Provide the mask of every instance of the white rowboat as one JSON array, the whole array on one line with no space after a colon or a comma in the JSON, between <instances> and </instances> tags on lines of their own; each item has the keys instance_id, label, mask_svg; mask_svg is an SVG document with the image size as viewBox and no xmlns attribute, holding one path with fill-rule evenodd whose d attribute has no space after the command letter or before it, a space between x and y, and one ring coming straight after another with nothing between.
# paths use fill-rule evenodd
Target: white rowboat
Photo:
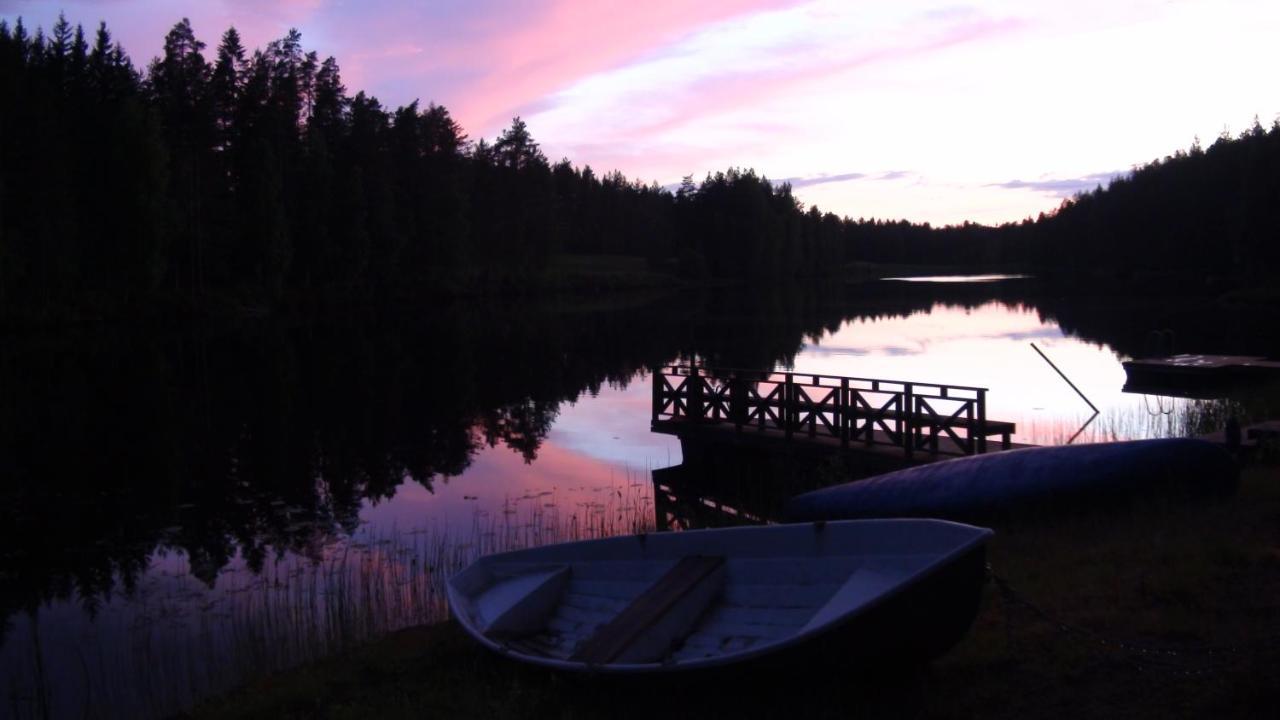
<instances>
[{"instance_id":1,"label":"white rowboat","mask_svg":"<svg viewBox=\"0 0 1280 720\"><path fill-rule=\"evenodd\" d=\"M559 670L629 674L685 671L757 660L820 657L826 662L926 659L945 650L962 637L975 616L985 576L985 545L991 530L946 521L913 519L841 521L650 534L562 544L486 556L448 580L450 610L467 632L486 647L519 660Z\"/></svg>"}]
</instances>

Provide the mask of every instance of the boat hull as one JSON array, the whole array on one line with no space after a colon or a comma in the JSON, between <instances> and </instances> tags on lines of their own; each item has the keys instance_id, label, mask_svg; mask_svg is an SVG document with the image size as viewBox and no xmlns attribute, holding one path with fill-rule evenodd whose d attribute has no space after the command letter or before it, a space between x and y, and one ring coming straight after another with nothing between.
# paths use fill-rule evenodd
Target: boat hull
<instances>
[{"instance_id":1,"label":"boat hull","mask_svg":"<svg viewBox=\"0 0 1280 720\"><path fill-rule=\"evenodd\" d=\"M804 521L888 517L931 517L962 521L990 521L1023 511L1055 512L1129 503L1153 495L1201 497L1230 494L1238 483L1239 467L1229 453L1208 442L1190 439L1161 439L1074 446L1031 448L945 461L898 471L799 495L787 502L783 514L789 521Z\"/></svg>"},{"instance_id":2,"label":"boat hull","mask_svg":"<svg viewBox=\"0 0 1280 720\"><path fill-rule=\"evenodd\" d=\"M500 654L557 671L594 676L706 676L757 669L813 673L899 667L923 663L947 651L964 636L978 612L986 577L985 546L990 530L936 520L861 520L857 521L695 531L577 543L485 558L449 581L451 613L476 640ZM740 650L727 650L720 654L684 654L682 638L664 660L635 664L601 664L574 662L574 657L531 654L530 634L509 641L485 630L485 618L499 615L472 610L506 581L501 568L537 561L531 572L539 573L528 585L549 586L557 572L552 563L634 562L637 554L656 555L657 559L705 553L727 555L729 580L722 597L705 612L697 632L715 633L718 611L739 612L744 591L759 599L758 587L778 587L779 615L796 612L804 595L815 590L814 582L831 582L834 589L815 602L793 632ZM776 567L789 576L806 562L821 575L770 586L750 568ZM786 553L791 546L805 546L812 552L793 558ZM570 575L582 572L586 584L588 568L574 563ZM485 562L492 578L476 580Z\"/></svg>"}]
</instances>

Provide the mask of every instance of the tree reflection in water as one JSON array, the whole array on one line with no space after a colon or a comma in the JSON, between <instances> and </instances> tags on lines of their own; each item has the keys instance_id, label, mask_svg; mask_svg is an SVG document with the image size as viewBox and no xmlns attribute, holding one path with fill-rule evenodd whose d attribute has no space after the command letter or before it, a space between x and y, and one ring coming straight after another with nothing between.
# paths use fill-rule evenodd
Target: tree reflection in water
<instances>
[{"instance_id":1,"label":"tree reflection in water","mask_svg":"<svg viewBox=\"0 0 1280 720\"><path fill-rule=\"evenodd\" d=\"M1244 349L1234 320L1142 301L1134 312L1119 312L1116 298L1064 297L1029 280L940 287L917 282L823 287L771 294L714 293L628 301L586 310L564 306L484 303L438 309L428 317L353 318L321 324L257 324L173 334L119 334L25 339L0 345L0 598L0 659L8 693L34 701L36 690L9 690L36 681L33 668L43 665L44 683L84 687L86 671L98 693L137 691L123 706L159 712L251 671L311 657L393 627L442 617L438 574L485 550L653 527L653 491L648 477L620 479L606 512L538 513L538 502L515 503L513 514L455 518L450 529L360 527L361 508L394 498L407 482L431 490L443 479L464 475L482 448L505 445L532 463L566 402L645 378L645 370L683 357L732 368L792 363L806 341L836 331L848 319L902 318L943 304L970 309L992 302L1036 308L1042 318L1086 339L1138 356L1150 325L1176 326L1184 349L1274 354L1274 338L1256 334ZM96 636L136 663L57 656L48 635L38 664L32 620L101 616ZM1104 435L1180 433L1219 422L1225 413L1259 411L1207 401L1187 404L1183 416L1103 417L1091 427ZM168 667L169 679L127 669L139 664ZM135 652L139 647L163 647L188 659ZM138 642L157 633L186 638L182 643ZM234 656L234 672L216 664ZM127 614L132 629L114 626Z\"/></svg>"}]
</instances>

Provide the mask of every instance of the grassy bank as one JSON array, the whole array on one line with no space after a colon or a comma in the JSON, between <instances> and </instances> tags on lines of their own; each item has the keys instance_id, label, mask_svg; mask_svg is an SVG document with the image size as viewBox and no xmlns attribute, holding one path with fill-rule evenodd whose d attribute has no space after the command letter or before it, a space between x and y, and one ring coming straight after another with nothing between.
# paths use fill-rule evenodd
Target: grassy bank
<instances>
[{"instance_id":1,"label":"grassy bank","mask_svg":"<svg viewBox=\"0 0 1280 720\"><path fill-rule=\"evenodd\" d=\"M1272 466L1247 469L1238 495L1224 501L1202 505L1155 503L1132 510L1033 522L1002 528L991 546L991 565L1015 594L989 583L981 614L967 638L949 654L920 671L884 677L852 676L834 669L827 677L728 677L690 687L675 685L602 686L548 675L504 661L477 648L454 623L409 628L334 658L263 679L227 698L205 703L196 717L566 717L713 717L793 715L797 717L1270 717L1280 699L1274 668L1280 657L1280 468Z\"/></svg>"}]
</instances>

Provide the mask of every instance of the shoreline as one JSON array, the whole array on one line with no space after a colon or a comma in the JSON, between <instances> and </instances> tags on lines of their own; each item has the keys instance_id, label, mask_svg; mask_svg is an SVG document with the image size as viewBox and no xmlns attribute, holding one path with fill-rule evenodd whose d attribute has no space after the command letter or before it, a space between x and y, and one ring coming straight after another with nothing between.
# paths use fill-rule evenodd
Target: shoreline
<instances>
[{"instance_id":1,"label":"shoreline","mask_svg":"<svg viewBox=\"0 0 1280 720\"><path fill-rule=\"evenodd\" d=\"M847 678L837 671L824 678L748 678L731 674L688 689L677 683L620 686L552 675L495 657L472 642L454 622L405 628L349 652L267 677L196 708L191 717L421 717L425 711L452 717L518 717L548 713L566 717L682 715L764 716L784 712L822 716L860 709L871 717L947 717L1098 716L1138 718L1180 716L1248 716L1280 701L1280 688L1267 681L1280 654L1280 619L1270 599L1280 594L1280 465L1246 467L1237 495L1202 507L1156 501L1128 510L1022 522L999 530L991 546L991 567L1017 591L1011 597L989 582L978 620L958 646L928 667L896 676ZM1155 648L1177 650L1163 658L1148 651Z\"/></svg>"}]
</instances>

